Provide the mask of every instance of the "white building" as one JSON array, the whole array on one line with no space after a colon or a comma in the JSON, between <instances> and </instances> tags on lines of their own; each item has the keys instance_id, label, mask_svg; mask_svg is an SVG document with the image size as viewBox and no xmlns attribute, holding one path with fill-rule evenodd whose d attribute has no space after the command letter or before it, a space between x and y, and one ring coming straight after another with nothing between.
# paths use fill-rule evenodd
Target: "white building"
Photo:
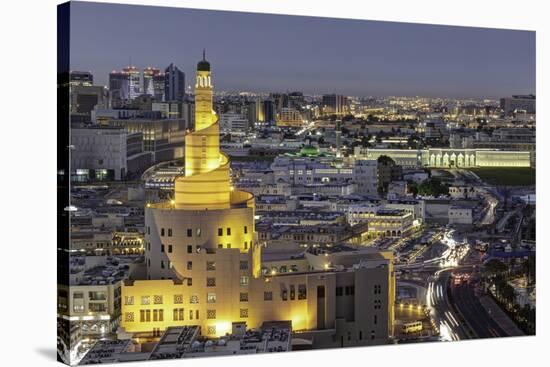
<instances>
[{"instance_id":1,"label":"white building","mask_svg":"<svg viewBox=\"0 0 550 367\"><path fill-rule=\"evenodd\" d=\"M226 113L220 115L220 127L222 132L237 133L246 133L249 129L249 122L246 116L244 115L233 113Z\"/></svg>"},{"instance_id":2,"label":"white building","mask_svg":"<svg viewBox=\"0 0 550 367\"><path fill-rule=\"evenodd\" d=\"M71 162L71 168L77 176L86 174L89 178L106 179L110 178L116 180L124 178L127 172L127 141L128 135L123 128L89 127L84 128L71 128L71 144L74 148L70 152Z\"/></svg>"},{"instance_id":3,"label":"white building","mask_svg":"<svg viewBox=\"0 0 550 367\"><path fill-rule=\"evenodd\" d=\"M451 206L448 212L449 224L456 224L471 225L473 217L473 212L472 208L468 208L459 206Z\"/></svg>"}]
</instances>

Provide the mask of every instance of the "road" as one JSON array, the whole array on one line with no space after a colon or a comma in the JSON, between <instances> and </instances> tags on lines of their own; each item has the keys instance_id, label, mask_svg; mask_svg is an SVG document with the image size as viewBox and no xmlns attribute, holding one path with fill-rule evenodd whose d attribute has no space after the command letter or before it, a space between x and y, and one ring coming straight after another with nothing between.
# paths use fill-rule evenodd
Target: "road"
<instances>
[{"instance_id":1,"label":"road","mask_svg":"<svg viewBox=\"0 0 550 367\"><path fill-rule=\"evenodd\" d=\"M458 285L452 285L450 288L452 301L459 313L467 323L473 332L475 338L505 337L509 335L493 320L479 301L479 295L476 291L476 286L474 282L469 282Z\"/></svg>"},{"instance_id":2,"label":"road","mask_svg":"<svg viewBox=\"0 0 550 367\"><path fill-rule=\"evenodd\" d=\"M431 316L439 327L441 340L446 341L459 340L468 338L468 334L463 325L459 324L459 317L454 311L447 297L447 288L449 283L449 279L452 269L443 269L435 272L433 276L428 279L428 287L426 303L431 309Z\"/></svg>"}]
</instances>

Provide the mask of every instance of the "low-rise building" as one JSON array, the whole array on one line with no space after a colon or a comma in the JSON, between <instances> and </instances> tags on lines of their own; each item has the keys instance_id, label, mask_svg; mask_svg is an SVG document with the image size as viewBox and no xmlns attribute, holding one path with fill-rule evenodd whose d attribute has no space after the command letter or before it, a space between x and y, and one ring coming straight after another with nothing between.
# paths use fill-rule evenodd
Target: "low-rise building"
<instances>
[{"instance_id":1,"label":"low-rise building","mask_svg":"<svg viewBox=\"0 0 550 367\"><path fill-rule=\"evenodd\" d=\"M448 216L449 220L449 224L464 225L471 225L473 221L473 209L470 207L458 206L452 205L454 206L449 207Z\"/></svg>"}]
</instances>

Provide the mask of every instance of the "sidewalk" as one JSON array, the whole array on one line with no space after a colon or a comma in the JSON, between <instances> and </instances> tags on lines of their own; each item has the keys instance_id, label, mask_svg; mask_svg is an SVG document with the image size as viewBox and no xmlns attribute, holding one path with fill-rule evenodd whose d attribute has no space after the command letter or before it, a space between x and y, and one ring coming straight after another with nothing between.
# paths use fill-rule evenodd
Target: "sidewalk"
<instances>
[{"instance_id":1,"label":"sidewalk","mask_svg":"<svg viewBox=\"0 0 550 367\"><path fill-rule=\"evenodd\" d=\"M484 295L479 298L480 303L495 322L499 324L502 329L510 336L521 336L525 335L523 331L516 326L516 325L500 307L490 296Z\"/></svg>"}]
</instances>

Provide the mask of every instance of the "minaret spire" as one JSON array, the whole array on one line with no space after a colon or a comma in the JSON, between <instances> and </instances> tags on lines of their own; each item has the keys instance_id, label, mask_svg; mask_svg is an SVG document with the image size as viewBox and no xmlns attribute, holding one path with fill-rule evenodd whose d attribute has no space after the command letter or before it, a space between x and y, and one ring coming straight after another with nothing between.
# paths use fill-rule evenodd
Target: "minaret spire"
<instances>
[{"instance_id":1,"label":"minaret spire","mask_svg":"<svg viewBox=\"0 0 550 367\"><path fill-rule=\"evenodd\" d=\"M206 61L205 56L205 50L207 49L203 48L203 61Z\"/></svg>"}]
</instances>

